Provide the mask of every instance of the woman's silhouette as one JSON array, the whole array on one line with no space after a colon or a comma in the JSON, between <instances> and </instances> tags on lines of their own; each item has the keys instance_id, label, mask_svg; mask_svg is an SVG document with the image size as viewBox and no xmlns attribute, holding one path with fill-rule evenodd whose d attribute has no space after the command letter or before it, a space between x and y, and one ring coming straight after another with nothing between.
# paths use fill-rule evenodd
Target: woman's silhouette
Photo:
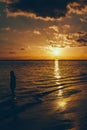
<instances>
[{"instance_id":1,"label":"woman's silhouette","mask_svg":"<svg viewBox=\"0 0 87 130\"><path fill-rule=\"evenodd\" d=\"M15 93L16 83L16 77L14 73L14 71L10 71L10 87L12 94L13 99L15 97Z\"/></svg>"}]
</instances>

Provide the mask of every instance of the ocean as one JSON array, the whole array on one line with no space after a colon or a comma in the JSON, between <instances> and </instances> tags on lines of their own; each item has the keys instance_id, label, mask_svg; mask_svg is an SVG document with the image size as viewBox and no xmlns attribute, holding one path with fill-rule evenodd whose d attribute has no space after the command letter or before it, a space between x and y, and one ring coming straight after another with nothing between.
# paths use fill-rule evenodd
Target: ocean
<instances>
[{"instance_id":1,"label":"ocean","mask_svg":"<svg viewBox=\"0 0 87 130\"><path fill-rule=\"evenodd\" d=\"M34 61L0 61L0 121L0 129L3 130L7 129L16 130L87 130L87 61L60 61L56 60L52 61L36 61L32 60ZM16 86L15 93L16 95L15 100L11 98L10 81L10 71L13 70L16 76Z\"/></svg>"}]
</instances>

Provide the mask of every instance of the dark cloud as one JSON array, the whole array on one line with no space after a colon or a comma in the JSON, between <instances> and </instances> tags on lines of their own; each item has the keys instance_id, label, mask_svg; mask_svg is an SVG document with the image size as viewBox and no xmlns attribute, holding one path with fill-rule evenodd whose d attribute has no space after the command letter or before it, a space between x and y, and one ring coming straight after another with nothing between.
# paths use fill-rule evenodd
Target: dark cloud
<instances>
[{"instance_id":1,"label":"dark cloud","mask_svg":"<svg viewBox=\"0 0 87 130\"><path fill-rule=\"evenodd\" d=\"M24 51L26 49L24 48L20 48L21 51Z\"/></svg>"},{"instance_id":2,"label":"dark cloud","mask_svg":"<svg viewBox=\"0 0 87 130\"><path fill-rule=\"evenodd\" d=\"M10 51L9 54L16 54L16 52L12 51Z\"/></svg>"},{"instance_id":3,"label":"dark cloud","mask_svg":"<svg viewBox=\"0 0 87 130\"><path fill-rule=\"evenodd\" d=\"M10 5L8 7L11 12L19 11L19 10L32 13L36 14L37 16L46 17L47 17L47 16L56 18L61 16L65 16L65 15L67 11L66 6L68 2L67 2L64 0L59 1L57 0L53 1L55 0L35 0L37 1L33 0L29 1L21 0L20 1L12 4L8 4Z\"/></svg>"},{"instance_id":4,"label":"dark cloud","mask_svg":"<svg viewBox=\"0 0 87 130\"><path fill-rule=\"evenodd\" d=\"M87 4L87 2L84 0L7 0L7 4L8 13L12 13L16 15L29 15L27 16L38 18L38 17L45 18L49 17L50 18L57 18L55 19L66 16L67 12L69 12L70 9L73 10L71 9L76 10L80 10L81 12L81 8L84 8L84 5ZM75 2L73 3L77 2L78 3L77 5L72 3ZM67 5L71 4L70 5L70 6ZM4 0L5 1L6 3L6 0Z\"/></svg>"},{"instance_id":5,"label":"dark cloud","mask_svg":"<svg viewBox=\"0 0 87 130\"><path fill-rule=\"evenodd\" d=\"M83 38L76 40L81 43L84 43L82 42L87 43L87 40L85 39L81 39Z\"/></svg>"},{"instance_id":6,"label":"dark cloud","mask_svg":"<svg viewBox=\"0 0 87 130\"><path fill-rule=\"evenodd\" d=\"M77 38L77 42L84 46L87 46L87 34L86 34L82 36L78 39Z\"/></svg>"}]
</instances>

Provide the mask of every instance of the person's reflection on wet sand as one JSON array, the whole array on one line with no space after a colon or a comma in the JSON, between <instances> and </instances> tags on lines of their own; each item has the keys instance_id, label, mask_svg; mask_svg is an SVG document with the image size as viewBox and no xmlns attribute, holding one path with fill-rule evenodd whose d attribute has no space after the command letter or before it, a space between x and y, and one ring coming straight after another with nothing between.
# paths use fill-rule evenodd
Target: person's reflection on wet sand
<instances>
[{"instance_id":1,"label":"person's reflection on wet sand","mask_svg":"<svg viewBox=\"0 0 87 130\"><path fill-rule=\"evenodd\" d=\"M16 127L21 124L21 121L19 115L17 103L17 100L14 100L13 97L10 103L10 120L11 118L10 123L10 127L9 125L10 129L14 130L18 128ZM14 126L15 126L15 127L14 128Z\"/></svg>"}]
</instances>

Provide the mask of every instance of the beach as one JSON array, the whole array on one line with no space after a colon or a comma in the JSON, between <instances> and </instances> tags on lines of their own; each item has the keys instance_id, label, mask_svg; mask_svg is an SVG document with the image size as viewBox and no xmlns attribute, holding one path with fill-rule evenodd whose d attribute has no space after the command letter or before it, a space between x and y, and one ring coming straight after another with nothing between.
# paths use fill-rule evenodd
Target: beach
<instances>
[{"instance_id":1,"label":"beach","mask_svg":"<svg viewBox=\"0 0 87 130\"><path fill-rule=\"evenodd\" d=\"M0 94L0 129L3 130L56 130L86 130L87 128L87 74L87 61L60 61L54 60L56 61L0 61ZM10 70L14 70L17 80L16 91L15 89L16 98L12 100L9 84L10 77L9 76Z\"/></svg>"}]
</instances>

